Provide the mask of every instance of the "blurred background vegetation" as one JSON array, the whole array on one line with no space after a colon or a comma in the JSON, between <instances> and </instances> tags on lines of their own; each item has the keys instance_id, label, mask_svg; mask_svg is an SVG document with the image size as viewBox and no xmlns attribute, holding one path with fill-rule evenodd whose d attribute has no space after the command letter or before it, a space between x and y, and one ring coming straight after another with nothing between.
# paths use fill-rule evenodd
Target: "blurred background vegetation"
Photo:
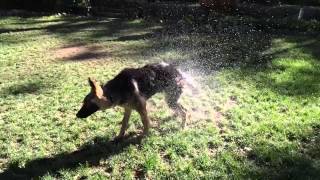
<instances>
[{"instance_id":1,"label":"blurred background vegetation","mask_svg":"<svg viewBox=\"0 0 320 180\"><path fill-rule=\"evenodd\" d=\"M0 0L0 9L20 9L34 11L58 11L73 12L78 13L85 12L89 9L94 6L99 6L118 7L139 4L156 2L160 2L164 1L156 0ZM295 5L305 5L320 6L320 0L303 0L305 1L297 0L232 0L242 3L243 2L252 3L256 3L268 5L290 4ZM197 2L197 0L175 0L175 2ZM167 1L174 1L172 0L164 0ZM231 0L224 0L229 1Z\"/></svg>"}]
</instances>

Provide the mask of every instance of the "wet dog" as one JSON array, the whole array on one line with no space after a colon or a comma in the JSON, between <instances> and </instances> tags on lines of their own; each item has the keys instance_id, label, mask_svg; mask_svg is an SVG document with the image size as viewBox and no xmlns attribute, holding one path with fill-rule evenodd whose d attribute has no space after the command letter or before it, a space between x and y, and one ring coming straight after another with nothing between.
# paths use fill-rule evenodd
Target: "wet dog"
<instances>
[{"instance_id":1,"label":"wet dog","mask_svg":"<svg viewBox=\"0 0 320 180\"><path fill-rule=\"evenodd\" d=\"M155 94L163 91L165 94L166 101L169 107L174 110L175 114L181 116L182 120L182 127L184 127L186 123L186 109L177 101L182 93L182 88L186 82L184 77L180 70L178 70L174 65L161 62L163 63L148 64L140 68L127 68L123 70L111 80L101 87L96 81L89 78L89 84L91 87L91 91L84 99L83 104L76 116L79 118L85 118L99 110L107 109L116 106L122 106L124 109L124 116L122 122L122 126L118 138L120 138L124 136L132 110L136 110L140 115L143 125L143 134L148 134L150 123L146 107L146 101Z\"/></svg>"}]
</instances>

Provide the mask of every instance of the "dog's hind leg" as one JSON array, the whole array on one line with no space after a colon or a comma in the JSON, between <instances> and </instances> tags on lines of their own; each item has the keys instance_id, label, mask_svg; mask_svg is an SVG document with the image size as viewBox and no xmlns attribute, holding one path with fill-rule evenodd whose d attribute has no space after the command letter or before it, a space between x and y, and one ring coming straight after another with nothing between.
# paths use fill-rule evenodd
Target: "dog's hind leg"
<instances>
[{"instance_id":1,"label":"dog's hind leg","mask_svg":"<svg viewBox=\"0 0 320 180\"><path fill-rule=\"evenodd\" d=\"M174 111L176 115L179 115L182 119L182 127L183 129L186 125L186 118L187 120L186 110L178 101L179 98L182 93L182 88L173 86L175 87L167 90L166 91L166 100L169 107Z\"/></svg>"},{"instance_id":2,"label":"dog's hind leg","mask_svg":"<svg viewBox=\"0 0 320 180\"><path fill-rule=\"evenodd\" d=\"M175 112L175 114L179 115L180 116L182 120L182 125L181 123L182 128L185 128L186 124L187 117L186 110L180 103L177 103L171 107Z\"/></svg>"}]
</instances>

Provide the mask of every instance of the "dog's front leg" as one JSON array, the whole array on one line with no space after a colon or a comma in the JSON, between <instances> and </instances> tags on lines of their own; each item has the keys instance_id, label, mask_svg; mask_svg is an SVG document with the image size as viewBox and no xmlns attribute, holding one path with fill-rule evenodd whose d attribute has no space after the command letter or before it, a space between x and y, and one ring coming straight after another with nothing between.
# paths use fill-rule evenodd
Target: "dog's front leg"
<instances>
[{"instance_id":1,"label":"dog's front leg","mask_svg":"<svg viewBox=\"0 0 320 180\"><path fill-rule=\"evenodd\" d=\"M125 107L124 116L122 122L122 124L120 132L117 138L119 138L123 137L127 128L129 119L131 115L132 109L127 107Z\"/></svg>"}]
</instances>

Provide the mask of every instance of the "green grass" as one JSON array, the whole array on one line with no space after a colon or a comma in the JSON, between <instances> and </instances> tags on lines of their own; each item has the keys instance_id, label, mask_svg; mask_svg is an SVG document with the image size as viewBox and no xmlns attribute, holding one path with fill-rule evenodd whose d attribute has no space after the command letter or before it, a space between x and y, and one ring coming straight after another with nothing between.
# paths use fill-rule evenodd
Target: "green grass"
<instances>
[{"instance_id":1,"label":"green grass","mask_svg":"<svg viewBox=\"0 0 320 180\"><path fill-rule=\"evenodd\" d=\"M319 36L310 35L273 33L257 30L247 31L253 27L244 25L227 26L223 31L208 32L202 28L198 31L181 30L178 24L160 24L138 20L127 20L103 18L98 19L77 17L46 16L48 17L26 18L8 17L0 19L0 166L1 178L25 178L36 177L46 179L77 179L81 178L100 179L108 178L121 179L143 178L203 179L317 179L320 174L320 45ZM81 104L83 98L88 91L87 77L93 77L101 81L108 81L124 67L137 67L147 63L158 61L169 61L179 62L184 70L195 70L195 78L202 88L198 96L184 96L181 101L189 110L195 107L200 117L192 116L187 129L180 129L180 120L175 118L165 104L161 93L150 100L150 117L158 127L152 128L150 136L142 139L135 134L142 126L137 112L131 117L128 138L119 143L111 142L119 131L122 117L122 109L117 108L97 113L85 120L76 119L75 115ZM86 47L87 49L62 58L57 52L66 46Z\"/></svg>"}]
</instances>

